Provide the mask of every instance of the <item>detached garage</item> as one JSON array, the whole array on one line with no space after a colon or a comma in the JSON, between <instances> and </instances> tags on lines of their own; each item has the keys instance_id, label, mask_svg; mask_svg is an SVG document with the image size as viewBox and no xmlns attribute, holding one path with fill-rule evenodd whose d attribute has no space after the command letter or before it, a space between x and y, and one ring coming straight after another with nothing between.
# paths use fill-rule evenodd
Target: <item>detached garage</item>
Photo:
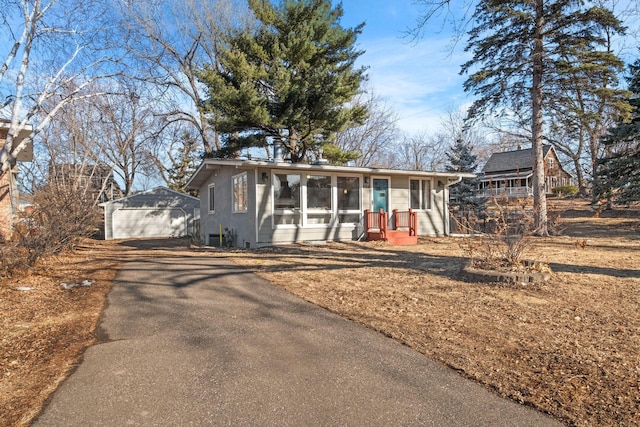
<instances>
[{"instance_id":1,"label":"detached garage","mask_svg":"<svg viewBox=\"0 0 640 427\"><path fill-rule=\"evenodd\" d=\"M118 239L176 237L194 235L194 220L199 218L200 201L196 198L178 192L165 187L159 187L148 191L100 204L104 209L105 240Z\"/></svg>"}]
</instances>

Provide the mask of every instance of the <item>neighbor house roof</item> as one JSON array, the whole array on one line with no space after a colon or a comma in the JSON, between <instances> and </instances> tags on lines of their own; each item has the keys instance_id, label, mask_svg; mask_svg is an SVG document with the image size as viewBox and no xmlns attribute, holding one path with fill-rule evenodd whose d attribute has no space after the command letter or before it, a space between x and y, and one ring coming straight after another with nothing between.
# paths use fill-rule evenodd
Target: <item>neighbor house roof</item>
<instances>
[{"instance_id":1,"label":"neighbor house roof","mask_svg":"<svg viewBox=\"0 0 640 427\"><path fill-rule=\"evenodd\" d=\"M31 141L17 156L16 159L17 161L30 162L33 160L33 145ZM30 135L33 130L32 125L27 124L22 127L19 131L16 137L14 142L14 146L19 143L25 138ZM10 128L11 122L7 119L0 117L0 129L8 130ZM0 148L1 148L3 144L0 144Z\"/></svg>"},{"instance_id":2,"label":"neighbor house roof","mask_svg":"<svg viewBox=\"0 0 640 427\"><path fill-rule=\"evenodd\" d=\"M349 173L373 175L393 175L434 177L438 177L448 180L447 184L457 183L462 178L473 178L477 175L470 173L444 172L392 169L343 166L338 166L323 164L313 164L280 162L247 160L205 159L188 182L186 187L195 189L200 187L209 177L216 170L223 166L231 166L241 169L254 169L259 168L282 169L288 169L302 171L311 171L331 173Z\"/></svg>"},{"instance_id":3,"label":"neighbor house roof","mask_svg":"<svg viewBox=\"0 0 640 427\"><path fill-rule=\"evenodd\" d=\"M521 171L533 169L533 159L532 148L522 149L497 153L493 153L483 168L484 174L509 171ZM543 145L543 157L546 157L551 147L550 145Z\"/></svg>"}]
</instances>

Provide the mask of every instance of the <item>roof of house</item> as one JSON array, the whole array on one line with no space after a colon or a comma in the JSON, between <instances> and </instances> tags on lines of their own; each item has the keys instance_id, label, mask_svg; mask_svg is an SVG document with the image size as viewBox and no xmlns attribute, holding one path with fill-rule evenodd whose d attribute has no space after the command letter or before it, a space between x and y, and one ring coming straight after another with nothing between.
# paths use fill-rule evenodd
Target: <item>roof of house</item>
<instances>
[{"instance_id":1,"label":"roof of house","mask_svg":"<svg viewBox=\"0 0 640 427\"><path fill-rule=\"evenodd\" d=\"M27 146L19 152L16 158L17 161L31 162L33 159L33 145L31 141ZM19 143L25 138L30 135L33 130L32 125L28 124L18 128L20 129L15 139L14 143L14 147ZM0 129L8 130L11 124L10 120L0 117ZM4 144L5 143L0 143L0 149Z\"/></svg>"},{"instance_id":2,"label":"roof of house","mask_svg":"<svg viewBox=\"0 0 640 427\"><path fill-rule=\"evenodd\" d=\"M148 190L121 198L105 202L99 204L99 206L104 207L108 205L119 204L124 204L140 206L146 206L155 199L164 199L162 206L177 206L183 203L192 201L194 202L198 202L198 198L161 186ZM139 203L134 200L139 198Z\"/></svg>"},{"instance_id":3,"label":"roof of house","mask_svg":"<svg viewBox=\"0 0 640 427\"><path fill-rule=\"evenodd\" d=\"M533 169L533 157L531 148L530 148L497 153L493 153L483 168L483 173L492 173L510 171ZM552 145L543 145L543 157L546 157Z\"/></svg>"},{"instance_id":4,"label":"roof of house","mask_svg":"<svg viewBox=\"0 0 640 427\"><path fill-rule=\"evenodd\" d=\"M424 171L393 169L361 167L345 166L337 166L325 164L318 164L296 163L265 161L245 160L239 159L235 160L221 159L205 159L188 182L186 187L197 189L203 184L216 169L225 166L230 166L240 169L255 169L259 168L282 169L286 169L302 171L311 171L331 173L344 173L376 175L397 175L422 177L440 177L448 180L450 184L458 182L460 178L473 178L477 175L470 173Z\"/></svg>"}]
</instances>

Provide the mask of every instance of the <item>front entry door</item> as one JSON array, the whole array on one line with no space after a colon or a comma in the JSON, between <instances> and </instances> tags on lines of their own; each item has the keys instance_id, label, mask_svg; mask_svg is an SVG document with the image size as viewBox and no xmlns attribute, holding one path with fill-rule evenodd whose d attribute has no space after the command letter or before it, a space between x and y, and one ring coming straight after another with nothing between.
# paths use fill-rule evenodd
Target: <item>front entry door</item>
<instances>
[{"instance_id":1,"label":"front entry door","mask_svg":"<svg viewBox=\"0 0 640 427\"><path fill-rule=\"evenodd\" d=\"M373 211L377 212L381 209L386 212L388 211L388 179L384 178L373 178Z\"/></svg>"}]
</instances>

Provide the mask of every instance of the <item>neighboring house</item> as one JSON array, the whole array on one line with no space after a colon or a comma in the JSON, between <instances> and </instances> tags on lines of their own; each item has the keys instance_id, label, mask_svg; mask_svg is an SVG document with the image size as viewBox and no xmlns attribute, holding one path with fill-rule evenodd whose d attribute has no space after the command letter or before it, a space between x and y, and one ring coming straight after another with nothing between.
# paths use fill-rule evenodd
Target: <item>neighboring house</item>
<instances>
[{"instance_id":1,"label":"neighboring house","mask_svg":"<svg viewBox=\"0 0 640 427\"><path fill-rule=\"evenodd\" d=\"M110 201L119 198L123 197L123 192L115 180L112 167L102 164L97 165L85 164L57 163L51 163L49 167L49 182L54 182L59 187L64 187L73 188L77 191L87 192L86 196L99 203Z\"/></svg>"},{"instance_id":2,"label":"neighboring house","mask_svg":"<svg viewBox=\"0 0 640 427\"><path fill-rule=\"evenodd\" d=\"M16 183L16 179L18 168L16 167L4 174L0 179L0 241L5 241L11 238L12 232L19 210L19 195ZM10 125L10 121L0 118L0 149L4 146ZM33 153L32 144L30 144L20 152L16 160L23 162L30 162L33 158ZM19 143L33 131L30 125L20 131L14 141L14 146Z\"/></svg>"},{"instance_id":3,"label":"neighboring house","mask_svg":"<svg viewBox=\"0 0 640 427\"><path fill-rule=\"evenodd\" d=\"M532 181L533 177L533 157L532 148L497 153L493 153L485 165L479 178L479 196L484 197L498 196L517 197L527 197L533 195ZM551 193L553 188L560 186L566 186L571 185L571 175L563 169L555 149L550 145L543 145L543 151L544 161L545 193Z\"/></svg>"},{"instance_id":4,"label":"neighboring house","mask_svg":"<svg viewBox=\"0 0 640 427\"><path fill-rule=\"evenodd\" d=\"M200 202L197 198L163 187L159 187L147 191L100 204L104 209L104 231L106 240L117 239L144 238L179 237L193 235L197 228L195 224L199 216Z\"/></svg>"},{"instance_id":5,"label":"neighboring house","mask_svg":"<svg viewBox=\"0 0 640 427\"><path fill-rule=\"evenodd\" d=\"M448 200L448 187L473 174L413 171L313 164L294 164L283 161L266 161L205 159L186 186L199 190L201 205L200 235L206 245L225 244L242 248L259 247L299 242L355 240L370 237L379 238L380 231L365 230L365 211L369 210L387 221L382 227L392 230L408 218L409 208L417 223L405 227L412 227L420 235L449 235Z\"/></svg>"}]
</instances>

